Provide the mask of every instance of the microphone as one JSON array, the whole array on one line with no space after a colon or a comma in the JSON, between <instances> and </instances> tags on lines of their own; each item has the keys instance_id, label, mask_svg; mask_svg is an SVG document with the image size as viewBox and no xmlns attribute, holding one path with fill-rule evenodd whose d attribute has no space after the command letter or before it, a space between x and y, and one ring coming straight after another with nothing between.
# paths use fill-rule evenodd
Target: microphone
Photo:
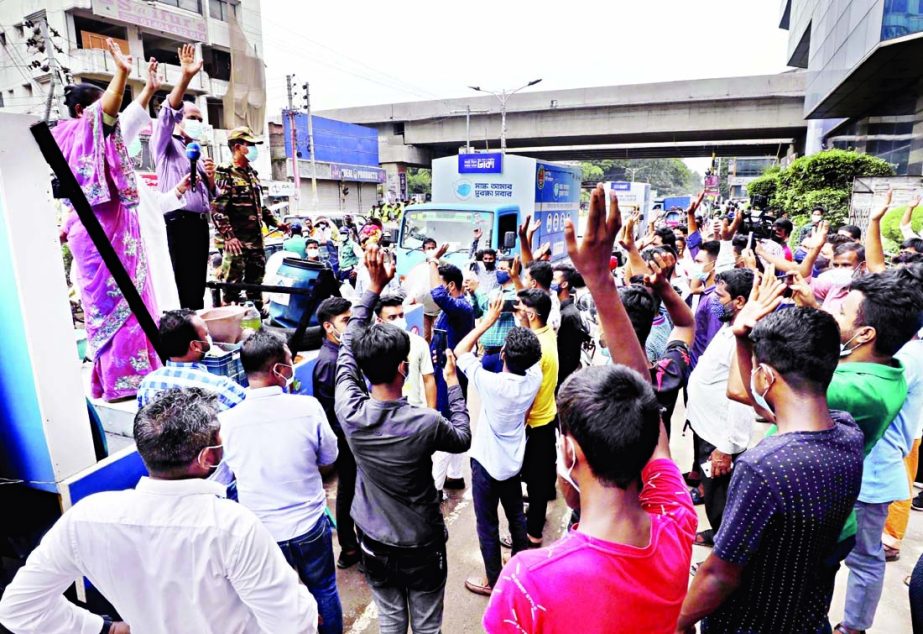
<instances>
[{"instance_id":1,"label":"microphone","mask_svg":"<svg viewBox=\"0 0 923 634\"><path fill-rule=\"evenodd\" d=\"M190 188L195 188L197 176L197 162L201 156L201 146L196 142L190 142L186 147L185 153L190 162Z\"/></svg>"}]
</instances>

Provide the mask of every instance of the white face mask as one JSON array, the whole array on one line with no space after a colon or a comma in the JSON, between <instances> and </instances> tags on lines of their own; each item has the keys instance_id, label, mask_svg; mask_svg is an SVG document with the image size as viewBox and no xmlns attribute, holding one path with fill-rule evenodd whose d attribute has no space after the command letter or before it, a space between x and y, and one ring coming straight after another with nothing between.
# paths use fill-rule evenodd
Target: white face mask
<instances>
[{"instance_id":1,"label":"white face mask","mask_svg":"<svg viewBox=\"0 0 923 634\"><path fill-rule=\"evenodd\" d=\"M750 382L751 392L753 396L753 399L757 405L768 411L773 411L765 397L771 387L775 377L773 375L771 371L760 365L753 369L751 373ZM755 375L761 369L768 373L770 380L770 384L762 394L758 393L755 384Z\"/></svg>"},{"instance_id":2,"label":"white face mask","mask_svg":"<svg viewBox=\"0 0 923 634\"><path fill-rule=\"evenodd\" d=\"M203 464L202 459L202 453L210 449L223 449L223 444L217 445L204 447L200 452L198 458L198 462L201 467L206 469L211 470L217 469L221 462L221 461L213 465L209 465ZM222 459L223 462L223 456Z\"/></svg>"},{"instance_id":3,"label":"white face mask","mask_svg":"<svg viewBox=\"0 0 923 634\"><path fill-rule=\"evenodd\" d=\"M401 329L402 330L406 330L407 324L405 317L398 317L390 321L391 324Z\"/></svg>"},{"instance_id":4,"label":"white face mask","mask_svg":"<svg viewBox=\"0 0 923 634\"><path fill-rule=\"evenodd\" d=\"M569 444L571 451L572 459L570 467L565 467L565 462L563 450L565 438L560 432L556 430L556 453L557 451L556 467L557 475L568 483L579 493L581 489L573 479L571 474L576 464L576 452L573 446L573 440Z\"/></svg>"},{"instance_id":5,"label":"white face mask","mask_svg":"<svg viewBox=\"0 0 923 634\"><path fill-rule=\"evenodd\" d=\"M306 253L308 257L315 258L319 256L319 250L315 248L311 248L306 250Z\"/></svg>"},{"instance_id":6,"label":"white face mask","mask_svg":"<svg viewBox=\"0 0 923 634\"><path fill-rule=\"evenodd\" d=\"M331 324L331 328L330 333L338 344L341 342L342 332L338 331L336 327Z\"/></svg>"},{"instance_id":7,"label":"white face mask","mask_svg":"<svg viewBox=\"0 0 923 634\"><path fill-rule=\"evenodd\" d=\"M273 368L274 373L285 381L284 390L289 391L294 381L294 367L290 365L278 363ZM275 368L284 367L291 369L291 375L287 377L281 372L280 372Z\"/></svg>"},{"instance_id":8,"label":"white face mask","mask_svg":"<svg viewBox=\"0 0 923 634\"><path fill-rule=\"evenodd\" d=\"M708 279L710 272L705 271L705 264L699 263L694 263L690 269L690 278L698 280L704 282Z\"/></svg>"},{"instance_id":9,"label":"white face mask","mask_svg":"<svg viewBox=\"0 0 923 634\"><path fill-rule=\"evenodd\" d=\"M191 138L197 140L201 138L204 128L204 124L200 121L193 119L183 119L183 129L186 135Z\"/></svg>"},{"instance_id":10,"label":"white face mask","mask_svg":"<svg viewBox=\"0 0 923 634\"><path fill-rule=\"evenodd\" d=\"M851 348L848 347L849 345L858 334L857 333L850 337L847 341L841 345L840 357L843 358L850 356L850 355L863 344L861 343Z\"/></svg>"}]
</instances>

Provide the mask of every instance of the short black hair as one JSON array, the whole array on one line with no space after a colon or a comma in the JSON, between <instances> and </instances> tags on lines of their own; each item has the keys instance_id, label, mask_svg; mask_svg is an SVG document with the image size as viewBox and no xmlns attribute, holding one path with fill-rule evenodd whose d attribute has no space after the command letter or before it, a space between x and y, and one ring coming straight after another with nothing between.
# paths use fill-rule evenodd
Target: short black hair
<instances>
[{"instance_id":1,"label":"short black hair","mask_svg":"<svg viewBox=\"0 0 923 634\"><path fill-rule=\"evenodd\" d=\"M438 272L441 278L447 283L454 283L457 289L461 289L463 282L463 275L461 270L456 265L446 263L448 264L443 264L438 267Z\"/></svg>"},{"instance_id":2,"label":"short black hair","mask_svg":"<svg viewBox=\"0 0 923 634\"><path fill-rule=\"evenodd\" d=\"M312 244L319 247L319 242L317 239L313 238L307 238L305 241L305 245L306 247Z\"/></svg>"},{"instance_id":3,"label":"short black hair","mask_svg":"<svg viewBox=\"0 0 923 634\"><path fill-rule=\"evenodd\" d=\"M260 372L268 372L274 364L285 362L285 352L286 340L279 335L261 327L243 342L240 353L240 358L244 369L248 374Z\"/></svg>"},{"instance_id":4,"label":"short black hair","mask_svg":"<svg viewBox=\"0 0 923 634\"><path fill-rule=\"evenodd\" d=\"M187 354L190 343L200 339L192 320L196 316L196 312L188 309L178 309L164 312L161 317L158 330L163 352L167 357L181 357Z\"/></svg>"},{"instance_id":5,"label":"short black hair","mask_svg":"<svg viewBox=\"0 0 923 634\"><path fill-rule=\"evenodd\" d=\"M481 259L486 255L490 255L496 259L497 255L497 251L495 249L491 248L485 248L480 252L481 254Z\"/></svg>"},{"instance_id":6,"label":"short black hair","mask_svg":"<svg viewBox=\"0 0 923 634\"><path fill-rule=\"evenodd\" d=\"M380 296L374 307L374 311L376 315L380 316L384 307L392 307L401 306L403 303L403 299L399 294L389 294Z\"/></svg>"},{"instance_id":7,"label":"short black hair","mask_svg":"<svg viewBox=\"0 0 923 634\"><path fill-rule=\"evenodd\" d=\"M782 230L786 235L791 235L794 228L793 224L790 220L783 218L779 218L775 220L775 221L773 226L778 228Z\"/></svg>"},{"instance_id":8,"label":"short black hair","mask_svg":"<svg viewBox=\"0 0 923 634\"><path fill-rule=\"evenodd\" d=\"M683 234L683 238L684 238L689 235L688 234L688 228L686 224L679 224L674 227L674 231L678 230L679 231Z\"/></svg>"},{"instance_id":9,"label":"short black hair","mask_svg":"<svg viewBox=\"0 0 923 634\"><path fill-rule=\"evenodd\" d=\"M529 264L528 269L530 277L544 290L549 290L553 279L553 270L551 264L545 261L534 261Z\"/></svg>"},{"instance_id":10,"label":"short black hair","mask_svg":"<svg viewBox=\"0 0 923 634\"><path fill-rule=\"evenodd\" d=\"M863 294L863 300L859 307L857 318L857 326L872 326L877 331L874 346L877 353L889 357L894 355L919 331L923 317L923 265L910 265L892 269L879 273L863 275L853 280L849 288Z\"/></svg>"},{"instance_id":11,"label":"short black hair","mask_svg":"<svg viewBox=\"0 0 923 634\"><path fill-rule=\"evenodd\" d=\"M742 296L746 301L749 297L754 283L754 272L750 269L742 268L724 271L716 276L716 281L724 283L729 294L732 300Z\"/></svg>"},{"instance_id":12,"label":"short black hair","mask_svg":"<svg viewBox=\"0 0 923 634\"><path fill-rule=\"evenodd\" d=\"M750 336L757 362L768 364L782 375L785 380L797 390L814 394L825 394L838 364L840 349L840 332L835 318L830 313L812 308L793 307L775 311L757 323Z\"/></svg>"},{"instance_id":13,"label":"short black hair","mask_svg":"<svg viewBox=\"0 0 923 634\"><path fill-rule=\"evenodd\" d=\"M431 238L424 238L424 239L421 246L424 251L428 245L432 245L434 247L438 247L437 241Z\"/></svg>"},{"instance_id":14,"label":"short black hair","mask_svg":"<svg viewBox=\"0 0 923 634\"><path fill-rule=\"evenodd\" d=\"M557 400L562 432L571 435L579 444L594 475L605 485L624 489L640 479L641 472L653 453L660 435L661 409L649 380L631 369L614 363L606 366L591 366L574 373L561 386Z\"/></svg>"},{"instance_id":15,"label":"short black hair","mask_svg":"<svg viewBox=\"0 0 923 634\"><path fill-rule=\"evenodd\" d=\"M712 240L701 243L700 250L705 251L711 259L716 260L719 254L720 250L720 242L716 240Z\"/></svg>"},{"instance_id":16,"label":"short black hair","mask_svg":"<svg viewBox=\"0 0 923 634\"><path fill-rule=\"evenodd\" d=\"M512 373L523 376L527 370L541 360L542 353L539 339L530 329L517 326L508 331L504 344L504 353L507 369Z\"/></svg>"},{"instance_id":17,"label":"short black hair","mask_svg":"<svg viewBox=\"0 0 923 634\"><path fill-rule=\"evenodd\" d=\"M739 255L748 247L749 243L749 236L741 234L737 234L731 239L733 251L738 255Z\"/></svg>"},{"instance_id":18,"label":"short black hair","mask_svg":"<svg viewBox=\"0 0 923 634\"><path fill-rule=\"evenodd\" d=\"M853 239L857 241L861 239L861 230L858 226L852 225L843 225L836 231L843 231L849 234Z\"/></svg>"},{"instance_id":19,"label":"short black hair","mask_svg":"<svg viewBox=\"0 0 923 634\"><path fill-rule=\"evenodd\" d=\"M653 322L658 312L658 303L655 297L642 286L634 284L619 288L619 295L639 342L644 346L652 328ZM616 342L606 341L607 346L614 346Z\"/></svg>"},{"instance_id":20,"label":"short black hair","mask_svg":"<svg viewBox=\"0 0 923 634\"><path fill-rule=\"evenodd\" d=\"M836 233L832 232L828 234L826 242L831 245L835 247L844 244L853 244L856 242L849 237Z\"/></svg>"},{"instance_id":21,"label":"short black hair","mask_svg":"<svg viewBox=\"0 0 923 634\"><path fill-rule=\"evenodd\" d=\"M369 326L352 339L352 348L359 366L372 385L389 383L393 381L401 363L407 360L410 350L410 339L408 333L392 324L377 323Z\"/></svg>"},{"instance_id":22,"label":"short black hair","mask_svg":"<svg viewBox=\"0 0 923 634\"><path fill-rule=\"evenodd\" d=\"M552 308L552 302L550 297L546 291L539 289L524 289L517 294L519 298L526 307L534 309L541 323L546 324Z\"/></svg>"},{"instance_id":23,"label":"short black hair","mask_svg":"<svg viewBox=\"0 0 923 634\"><path fill-rule=\"evenodd\" d=\"M820 211L822 214L826 214L826 209L821 206L817 205L812 208L812 215L814 211Z\"/></svg>"},{"instance_id":24,"label":"short black hair","mask_svg":"<svg viewBox=\"0 0 923 634\"><path fill-rule=\"evenodd\" d=\"M660 237L663 245L672 248L675 253L676 243L676 237L672 229L668 227L662 227L655 230L655 235Z\"/></svg>"},{"instance_id":25,"label":"short black hair","mask_svg":"<svg viewBox=\"0 0 923 634\"><path fill-rule=\"evenodd\" d=\"M565 263L561 263L554 266L553 271L556 272L560 272L564 281L566 281L571 289L581 288L586 285L581 275L572 264Z\"/></svg>"},{"instance_id":26,"label":"short black hair","mask_svg":"<svg viewBox=\"0 0 923 634\"><path fill-rule=\"evenodd\" d=\"M351 302L341 297L329 297L322 301L317 309L316 316L318 324L322 326L326 322L330 322L335 318L347 312L351 309Z\"/></svg>"},{"instance_id":27,"label":"short black hair","mask_svg":"<svg viewBox=\"0 0 923 634\"><path fill-rule=\"evenodd\" d=\"M907 251L896 254L892 259L892 263L894 266L898 266L914 264L923 264L923 252Z\"/></svg>"},{"instance_id":28,"label":"short black hair","mask_svg":"<svg viewBox=\"0 0 923 634\"><path fill-rule=\"evenodd\" d=\"M901 249L906 249L911 250L919 254L923 254L923 238L912 237L905 240L901 243Z\"/></svg>"},{"instance_id":29,"label":"short black hair","mask_svg":"<svg viewBox=\"0 0 923 634\"><path fill-rule=\"evenodd\" d=\"M866 258L865 249L863 245L857 242L850 241L839 244L834 248L834 257L840 256L850 252L855 252L859 262L864 262Z\"/></svg>"}]
</instances>

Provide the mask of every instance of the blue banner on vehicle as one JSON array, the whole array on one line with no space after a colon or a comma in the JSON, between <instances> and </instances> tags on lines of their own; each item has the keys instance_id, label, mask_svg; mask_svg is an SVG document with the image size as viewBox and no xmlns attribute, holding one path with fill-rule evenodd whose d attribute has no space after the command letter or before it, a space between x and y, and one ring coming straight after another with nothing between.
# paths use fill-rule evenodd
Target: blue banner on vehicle
<instances>
[{"instance_id":1,"label":"blue banner on vehicle","mask_svg":"<svg viewBox=\"0 0 923 634\"><path fill-rule=\"evenodd\" d=\"M502 173L503 153L479 153L477 154L458 154L458 173L476 173L485 174L487 173L498 174Z\"/></svg>"}]
</instances>

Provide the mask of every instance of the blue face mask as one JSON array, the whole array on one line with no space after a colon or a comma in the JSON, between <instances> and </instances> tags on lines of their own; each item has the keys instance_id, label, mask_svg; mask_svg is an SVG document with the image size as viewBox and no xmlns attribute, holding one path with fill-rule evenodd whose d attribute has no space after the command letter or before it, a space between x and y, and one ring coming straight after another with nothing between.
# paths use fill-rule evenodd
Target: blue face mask
<instances>
[{"instance_id":1,"label":"blue face mask","mask_svg":"<svg viewBox=\"0 0 923 634\"><path fill-rule=\"evenodd\" d=\"M560 284L556 283L552 283L550 286L550 290L555 293L557 293L561 290Z\"/></svg>"},{"instance_id":2,"label":"blue face mask","mask_svg":"<svg viewBox=\"0 0 923 634\"><path fill-rule=\"evenodd\" d=\"M715 299L709 303L709 309L713 317L714 317L723 323L731 321L733 317L733 313L728 310L728 307Z\"/></svg>"},{"instance_id":3,"label":"blue face mask","mask_svg":"<svg viewBox=\"0 0 923 634\"><path fill-rule=\"evenodd\" d=\"M253 163L258 159L259 153L258 147L254 145L251 145L247 147L246 159L247 157L248 162Z\"/></svg>"},{"instance_id":4,"label":"blue face mask","mask_svg":"<svg viewBox=\"0 0 923 634\"><path fill-rule=\"evenodd\" d=\"M497 272L496 276L498 284L503 285L509 282L511 278L509 272L501 270Z\"/></svg>"},{"instance_id":5,"label":"blue face mask","mask_svg":"<svg viewBox=\"0 0 923 634\"><path fill-rule=\"evenodd\" d=\"M774 382L774 377L771 371L762 366L752 369L750 380L750 387L753 399L757 405L767 411L773 411L765 397ZM770 380L770 384L762 394L759 393L756 388L754 379L757 372L762 369L768 373Z\"/></svg>"}]
</instances>

